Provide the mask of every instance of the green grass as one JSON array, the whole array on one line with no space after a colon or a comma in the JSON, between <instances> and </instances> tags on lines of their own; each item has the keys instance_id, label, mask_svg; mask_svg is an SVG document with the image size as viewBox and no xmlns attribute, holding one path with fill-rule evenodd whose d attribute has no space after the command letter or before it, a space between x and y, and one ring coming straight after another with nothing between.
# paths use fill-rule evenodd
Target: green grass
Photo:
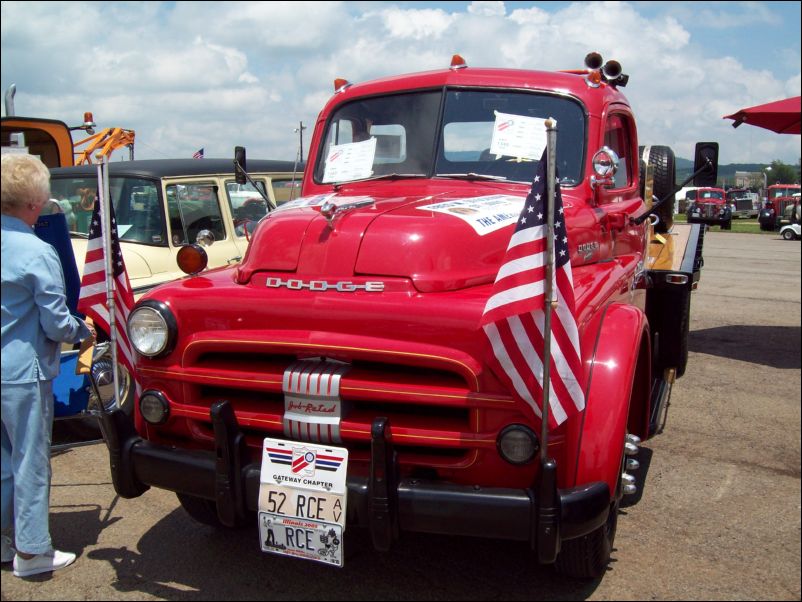
<instances>
[{"instance_id":1,"label":"green grass","mask_svg":"<svg viewBox=\"0 0 802 602\"><path fill-rule=\"evenodd\" d=\"M733 219L731 223L731 230L723 230L718 226L710 226L716 231L739 233L745 233L771 235L776 235L776 232L768 231L762 231L756 218L752 218L748 219ZM674 221L677 223L687 223L687 216L684 214L674 214Z\"/></svg>"}]
</instances>

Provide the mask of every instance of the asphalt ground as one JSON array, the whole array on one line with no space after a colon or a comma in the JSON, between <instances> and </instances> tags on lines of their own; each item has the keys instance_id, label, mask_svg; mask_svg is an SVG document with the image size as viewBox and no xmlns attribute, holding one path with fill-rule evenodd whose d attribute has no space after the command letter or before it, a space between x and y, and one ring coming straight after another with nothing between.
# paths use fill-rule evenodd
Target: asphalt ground
<instances>
[{"instance_id":1,"label":"asphalt ground","mask_svg":"<svg viewBox=\"0 0 802 602\"><path fill-rule=\"evenodd\" d=\"M8 564L2 567L2 600L405 600L574 600L800 600L800 244L769 236L709 231L704 248L705 265L699 290L693 295L688 370L674 388L665 432L643 445L638 495L620 516L612 563L603 578L589 582L568 581L533 563L524 545L489 540L404 534L390 554L373 552L367 534L356 529L345 534L346 566L341 569L260 553L256 528L222 532L196 524L183 511L172 493L155 489L132 501L116 497L111 483L105 446L94 445L57 453L53 459L51 529L56 545L80 555L73 567L23 580L12 576Z\"/></svg>"}]
</instances>

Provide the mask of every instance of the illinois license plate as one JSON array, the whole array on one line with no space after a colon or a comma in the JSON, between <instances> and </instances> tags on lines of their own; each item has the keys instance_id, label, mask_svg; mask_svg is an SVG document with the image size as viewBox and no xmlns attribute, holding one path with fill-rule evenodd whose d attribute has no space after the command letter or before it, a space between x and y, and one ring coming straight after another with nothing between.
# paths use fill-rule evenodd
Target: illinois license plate
<instances>
[{"instance_id":1,"label":"illinois license plate","mask_svg":"<svg viewBox=\"0 0 802 602\"><path fill-rule=\"evenodd\" d=\"M346 484L348 449L315 444L268 438L264 440L260 483L259 512L260 544L263 551L313 560L339 566L343 565L342 536L345 526L347 494Z\"/></svg>"}]
</instances>

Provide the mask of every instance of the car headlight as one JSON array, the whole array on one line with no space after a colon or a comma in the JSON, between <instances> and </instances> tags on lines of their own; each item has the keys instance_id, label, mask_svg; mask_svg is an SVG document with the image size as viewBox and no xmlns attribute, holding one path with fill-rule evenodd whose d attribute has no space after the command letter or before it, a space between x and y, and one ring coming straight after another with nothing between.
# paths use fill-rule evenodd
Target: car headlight
<instances>
[{"instance_id":1,"label":"car headlight","mask_svg":"<svg viewBox=\"0 0 802 602\"><path fill-rule=\"evenodd\" d=\"M127 327L129 339L135 350L142 355L148 357L157 357L169 353L173 348L177 331L175 318L165 304L157 301L147 300L136 307L129 317Z\"/></svg>"}]
</instances>

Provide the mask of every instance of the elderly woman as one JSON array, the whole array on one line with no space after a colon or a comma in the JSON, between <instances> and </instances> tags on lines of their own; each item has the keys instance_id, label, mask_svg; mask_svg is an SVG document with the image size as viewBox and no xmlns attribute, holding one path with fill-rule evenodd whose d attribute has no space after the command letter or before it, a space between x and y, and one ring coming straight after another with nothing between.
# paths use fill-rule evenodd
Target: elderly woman
<instances>
[{"instance_id":1,"label":"elderly woman","mask_svg":"<svg viewBox=\"0 0 802 602\"><path fill-rule=\"evenodd\" d=\"M32 229L50 195L49 171L37 157L25 154L3 154L2 159L2 189L0 195L2 210L2 482L2 562L13 561L13 574L22 577L64 568L75 560L75 555L53 549L49 531L50 448L53 418L52 381L59 372L61 342L74 343L95 334L86 324L71 315L66 305L63 273L57 254L53 247L39 239ZM16 555L11 545L11 533L16 538Z\"/></svg>"}]
</instances>

